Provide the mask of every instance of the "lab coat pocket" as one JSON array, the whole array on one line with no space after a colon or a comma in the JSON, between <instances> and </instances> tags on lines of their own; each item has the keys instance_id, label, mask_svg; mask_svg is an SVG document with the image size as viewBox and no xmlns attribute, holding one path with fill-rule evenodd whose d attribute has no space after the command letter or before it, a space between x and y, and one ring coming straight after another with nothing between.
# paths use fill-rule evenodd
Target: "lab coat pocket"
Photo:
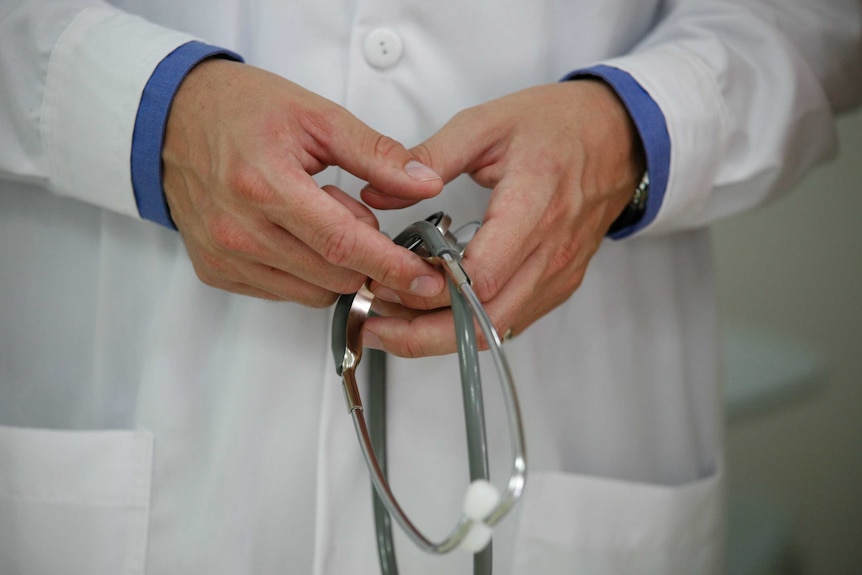
<instances>
[{"instance_id":1,"label":"lab coat pocket","mask_svg":"<svg viewBox=\"0 0 862 575\"><path fill-rule=\"evenodd\" d=\"M562 574L607 575L715 575L720 574L723 542L722 497L722 473L679 486L645 484L554 472L535 472L528 478L528 489L524 498L515 554L515 573L519 575L553 575Z\"/></svg>"},{"instance_id":2,"label":"lab coat pocket","mask_svg":"<svg viewBox=\"0 0 862 575\"><path fill-rule=\"evenodd\" d=\"M0 426L0 571L5 575L135 575L144 573L148 524L153 440L151 433L144 431L65 431L4 427Z\"/></svg>"}]
</instances>

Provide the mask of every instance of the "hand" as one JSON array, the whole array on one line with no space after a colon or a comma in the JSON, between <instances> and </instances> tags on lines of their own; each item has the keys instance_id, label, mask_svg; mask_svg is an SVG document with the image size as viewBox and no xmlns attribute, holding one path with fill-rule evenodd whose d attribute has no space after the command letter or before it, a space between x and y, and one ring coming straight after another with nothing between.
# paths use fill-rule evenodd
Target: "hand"
<instances>
[{"instance_id":1,"label":"hand","mask_svg":"<svg viewBox=\"0 0 862 575\"><path fill-rule=\"evenodd\" d=\"M313 307L333 304L338 293L355 292L367 276L396 291L434 297L445 288L441 273L409 251L395 245L377 230L377 220L365 206L335 187L318 188L311 176L329 165L338 165L381 190L398 193L415 201L438 193L443 185L439 175L420 163L400 144L370 129L344 109L284 79L248 65L213 58L200 64L184 79L171 107L163 149L164 185L171 214L183 238L197 275L207 284L238 293L271 299L296 301Z\"/></svg>"},{"instance_id":2,"label":"hand","mask_svg":"<svg viewBox=\"0 0 862 575\"><path fill-rule=\"evenodd\" d=\"M483 186L494 189L481 228L465 252L464 265L473 282L473 286L501 336L510 330L516 335L571 296L581 283L587 266L614 220L629 202L644 170L644 152L627 110L608 86L597 80L579 80L531 88L456 114L438 133L411 151L449 182L463 172ZM400 356L416 356L449 353L456 349L449 309L420 313L414 310L440 308L448 303L447 293L425 299L393 291L383 286L373 286L378 298L402 305L378 304L378 311L390 317L371 318L366 324L366 342ZM363 190L362 197L371 207L383 209L398 208L415 201L411 198L395 196L372 185Z\"/></svg>"}]
</instances>

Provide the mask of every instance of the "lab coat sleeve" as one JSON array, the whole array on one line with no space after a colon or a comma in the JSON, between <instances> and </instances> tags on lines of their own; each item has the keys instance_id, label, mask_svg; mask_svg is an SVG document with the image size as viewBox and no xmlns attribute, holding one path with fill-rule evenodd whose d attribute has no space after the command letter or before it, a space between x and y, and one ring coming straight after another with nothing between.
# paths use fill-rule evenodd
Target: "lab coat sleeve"
<instances>
[{"instance_id":1,"label":"lab coat sleeve","mask_svg":"<svg viewBox=\"0 0 862 575\"><path fill-rule=\"evenodd\" d=\"M143 89L158 63L178 47L194 39L189 35L160 27L103 3L91 0L28 0L0 3L0 173L0 178L38 183L54 192L139 218L131 181L130 156L135 119Z\"/></svg>"},{"instance_id":2,"label":"lab coat sleeve","mask_svg":"<svg viewBox=\"0 0 862 575\"><path fill-rule=\"evenodd\" d=\"M700 226L766 202L799 179L811 166L833 154L836 148L834 114L859 103L862 93L862 5L856 0L776 0L772 1L680 0L667 3L654 28L630 53L601 63L628 73L646 90L663 112L671 145L669 172L660 208L642 233L659 234Z\"/></svg>"}]
</instances>

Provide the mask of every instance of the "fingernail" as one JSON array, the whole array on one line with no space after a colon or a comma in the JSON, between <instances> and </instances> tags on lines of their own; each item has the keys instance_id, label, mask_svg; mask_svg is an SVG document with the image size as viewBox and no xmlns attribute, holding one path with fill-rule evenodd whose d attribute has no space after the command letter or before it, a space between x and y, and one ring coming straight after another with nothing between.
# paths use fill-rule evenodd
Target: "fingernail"
<instances>
[{"instance_id":1,"label":"fingernail","mask_svg":"<svg viewBox=\"0 0 862 575\"><path fill-rule=\"evenodd\" d=\"M439 291L439 284L437 279L432 276L419 276L412 281L409 289L410 293L414 294L421 297L434 297Z\"/></svg>"},{"instance_id":2,"label":"fingernail","mask_svg":"<svg viewBox=\"0 0 862 575\"><path fill-rule=\"evenodd\" d=\"M434 180L436 179L440 179L440 175L436 173L433 169L415 160L411 160L404 167L405 172L413 179L421 182Z\"/></svg>"},{"instance_id":3,"label":"fingernail","mask_svg":"<svg viewBox=\"0 0 862 575\"><path fill-rule=\"evenodd\" d=\"M374 349L383 350L383 346L381 341L379 337L375 334L371 332L366 331L363 335L362 345L366 348L370 348Z\"/></svg>"},{"instance_id":4,"label":"fingernail","mask_svg":"<svg viewBox=\"0 0 862 575\"><path fill-rule=\"evenodd\" d=\"M396 292L388 288L383 286L378 286L374 291L375 297L387 302L400 304L402 303Z\"/></svg>"}]
</instances>

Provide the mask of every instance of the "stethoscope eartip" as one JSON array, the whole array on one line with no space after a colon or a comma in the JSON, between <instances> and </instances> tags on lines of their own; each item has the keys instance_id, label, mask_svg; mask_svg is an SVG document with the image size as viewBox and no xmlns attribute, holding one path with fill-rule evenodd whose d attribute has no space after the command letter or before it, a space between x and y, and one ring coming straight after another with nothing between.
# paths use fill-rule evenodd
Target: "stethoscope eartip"
<instances>
[{"instance_id":1,"label":"stethoscope eartip","mask_svg":"<svg viewBox=\"0 0 862 575\"><path fill-rule=\"evenodd\" d=\"M477 479L472 482L466 491L463 504L463 511L466 516L476 522L484 522L485 518L491 513L498 504L501 497L500 492L495 485L488 481L481 479Z\"/></svg>"},{"instance_id":2,"label":"stethoscope eartip","mask_svg":"<svg viewBox=\"0 0 862 575\"><path fill-rule=\"evenodd\" d=\"M485 523L485 519L492 513L499 503L501 498L500 492L495 485L486 480L478 479L471 483L465 494L463 505L463 514L472 521L470 529L459 545L460 549L473 553L477 553L486 547L490 541L493 533L493 528Z\"/></svg>"},{"instance_id":3,"label":"stethoscope eartip","mask_svg":"<svg viewBox=\"0 0 862 575\"><path fill-rule=\"evenodd\" d=\"M480 553L491 541L493 530L490 526L480 522L474 522L470 527L468 532L459 545L459 549L463 550L472 554Z\"/></svg>"}]
</instances>

